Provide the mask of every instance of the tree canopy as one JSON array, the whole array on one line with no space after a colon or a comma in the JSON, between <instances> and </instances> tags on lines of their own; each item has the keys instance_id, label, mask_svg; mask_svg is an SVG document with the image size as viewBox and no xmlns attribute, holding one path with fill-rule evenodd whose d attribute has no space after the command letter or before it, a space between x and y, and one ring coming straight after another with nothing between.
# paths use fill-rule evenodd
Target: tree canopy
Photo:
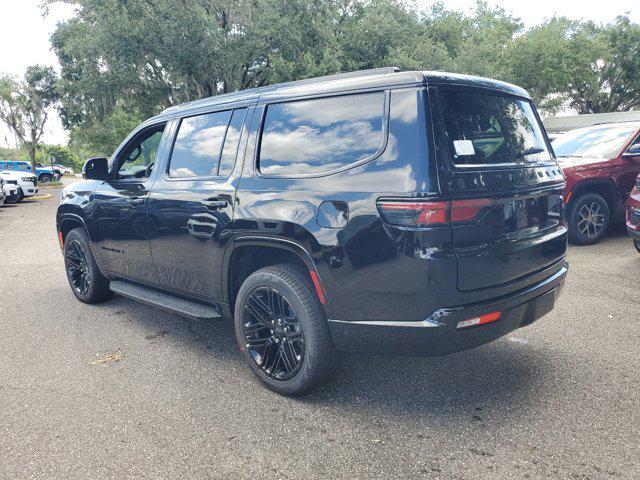
<instances>
[{"instance_id":1,"label":"tree canopy","mask_svg":"<svg viewBox=\"0 0 640 480\"><path fill-rule=\"evenodd\" d=\"M60 24L50 40L61 64L61 113L64 125L71 131L71 143L89 153L109 154L135 124L170 105L194 99L262 85L346 71L394 65L404 69L438 69L481 75L513 82L527 88L542 109L552 112L566 105L584 113L640 108L640 27L624 15L606 26L554 17L536 27L525 29L521 21L501 8L494 8L479 0L471 15L449 10L440 2L424 12L395 0L65 0L77 6L75 17Z\"/></svg>"},{"instance_id":2,"label":"tree canopy","mask_svg":"<svg viewBox=\"0 0 640 480\"><path fill-rule=\"evenodd\" d=\"M58 97L57 88L57 77L55 71L50 67L36 66L28 67L22 81L17 81L9 76L0 76L0 121L6 125L17 138L21 146L24 146L27 150L33 166L36 159L36 149L43 135L50 107L56 102Z\"/></svg>"}]
</instances>

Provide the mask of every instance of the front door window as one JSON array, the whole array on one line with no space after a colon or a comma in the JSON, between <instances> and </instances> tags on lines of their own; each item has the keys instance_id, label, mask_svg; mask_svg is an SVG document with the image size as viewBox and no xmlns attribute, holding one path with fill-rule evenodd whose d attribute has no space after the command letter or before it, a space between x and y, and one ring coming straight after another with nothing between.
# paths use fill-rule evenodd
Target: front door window
<instances>
[{"instance_id":1,"label":"front door window","mask_svg":"<svg viewBox=\"0 0 640 480\"><path fill-rule=\"evenodd\" d=\"M161 124L144 130L133 139L121 152L118 157L117 168L115 175L115 179L145 179L149 177L154 167L161 139L165 128L165 124Z\"/></svg>"}]
</instances>

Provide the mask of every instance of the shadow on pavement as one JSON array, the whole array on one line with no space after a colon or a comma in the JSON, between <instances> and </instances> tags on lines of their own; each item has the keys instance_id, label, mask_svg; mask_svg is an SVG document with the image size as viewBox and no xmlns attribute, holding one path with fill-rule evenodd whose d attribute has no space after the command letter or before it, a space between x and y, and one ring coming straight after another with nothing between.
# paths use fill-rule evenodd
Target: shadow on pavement
<instances>
[{"instance_id":1,"label":"shadow on pavement","mask_svg":"<svg viewBox=\"0 0 640 480\"><path fill-rule=\"evenodd\" d=\"M520 406L516 410L525 409L529 398L535 395L552 367L552 360L543 352L529 344L523 345L503 339L476 349L439 358L388 357L342 354L340 367L334 378L325 386L310 395L291 400L311 405L329 405L334 408L346 407L370 411L382 410L411 415L461 417L469 419L481 419L481 410L490 405L495 415L495 409L512 410L515 404ZM150 332L144 337L151 341L166 335L192 348L202 349L204 354L241 366L247 376L252 376L237 347L232 321L195 321L168 314L118 296L104 305L107 315L126 315L129 321L134 321ZM265 388L256 381L249 384L253 390Z\"/></svg>"}]
</instances>

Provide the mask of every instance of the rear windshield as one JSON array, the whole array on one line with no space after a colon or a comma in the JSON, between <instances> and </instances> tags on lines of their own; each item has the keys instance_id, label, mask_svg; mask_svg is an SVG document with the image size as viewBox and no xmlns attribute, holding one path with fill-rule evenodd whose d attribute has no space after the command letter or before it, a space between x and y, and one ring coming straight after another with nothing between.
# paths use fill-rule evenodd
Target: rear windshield
<instances>
[{"instance_id":1,"label":"rear windshield","mask_svg":"<svg viewBox=\"0 0 640 480\"><path fill-rule=\"evenodd\" d=\"M637 130L637 126L619 125L605 125L578 129L566 133L557 138L552 145L557 157L588 157L609 158L617 156L620 151L629 139Z\"/></svg>"},{"instance_id":2,"label":"rear windshield","mask_svg":"<svg viewBox=\"0 0 640 480\"><path fill-rule=\"evenodd\" d=\"M452 90L446 90L440 92L446 134L453 163L458 166L473 165L491 165L549 161L551 158L539 124L533 110L530 102L517 98Z\"/></svg>"}]
</instances>

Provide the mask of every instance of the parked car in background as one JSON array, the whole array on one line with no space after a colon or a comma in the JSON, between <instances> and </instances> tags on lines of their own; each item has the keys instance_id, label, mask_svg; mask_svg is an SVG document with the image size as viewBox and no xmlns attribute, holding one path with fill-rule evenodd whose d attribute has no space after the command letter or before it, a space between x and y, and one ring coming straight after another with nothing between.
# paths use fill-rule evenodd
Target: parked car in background
<instances>
[{"instance_id":1,"label":"parked car in background","mask_svg":"<svg viewBox=\"0 0 640 480\"><path fill-rule=\"evenodd\" d=\"M11 170L2 170L0 173L0 177L4 180L6 184L15 185L18 197L16 201L20 201L25 197L35 196L38 192L37 181L36 177L28 172Z\"/></svg>"},{"instance_id":2,"label":"parked car in background","mask_svg":"<svg viewBox=\"0 0 640 480\"><path fill-rule=\"evenodd\" d=\"M0 206L3 206L5 202L6 196L6 194L4 190L4 182L0 177Z\"/></svg>"},{"instance_id":3,"label":"parked car in background","mask_svg":"<svg viewBox=\"0 0 640 480\"><path fill-rule=\"evenodd\" d=\"M73 168L69 167L59 164L55 164L55 168L59 171L61 175L70 175L74 174L74 172Z\"/></svg>"},{"instance_id":4,"label":"parked car in background","mask_svg":"<svg viewBox=\"0 0 640 480\"><path fill-rule=\"evenodd\" d=\"M59 180L62 174L58 168L51 169L51 166L46 166L40 163L36 165L36 171L37 181L41 183L48 183L55 180ZM32 168L30 163L25 161L14 161L0 160L0 170L9 170L16 171L31 172Z\"/></svg>"},{"instance_id":5,"label":"parked car in background","mask_svg":"<svg viewBox=\"0 0 640 480\"><path fill-rule=\"evenodd\" d=\"M20 198L18 192L18 188L16 184L6 182L0 175L0 189L2 192L3 199L3 203L11 204L20 201Z\"/></svg>"},{"instance_id":6,"label":"parked car in background","mask_svg":"<svg viewBox=\"0 0 640 480\"><path fill-rule=\"evenodd\" d=\"M401 72L385 69L313 79L222 95L171 108L138 126L110 158L89 159L82 172L86 180L64 188L57 214L57 228L71 291L86 304L107 300L113 292L184 315L206 319L221 316L234 319L238 344L248 366L261 381L281 394L302 394L325 382L335 367L337 351L437 356L476 347L535 321L553 309L568 270L565 259L567 236L562 198L565 183L528 92L516 86L493 80L438 72Z\"/></svg>"},{"instance_id":7,"label":"parked car in background","mask_svg":"<svg viewBox=\"0 0 640 480\"><path fill-rule=\"evenodd\" d=\"M640 254L640 175L638 175L635 185L629 196L627 203L626 225L628 233L632 237L635 248Z\"/></svg>"},{"instance_id":8,"label":"parked car in background","mask_svg":"<svg viewBox=\"0 0 640 480\"><path fill-rule=\"evenodd\" d=\"M569 228L569 239L574 243L582 245L598 243L602 238L613 221L623 220L625 212L625 204L640 170L640 122L625 122L599 125L573 130L562 135L555 140L552 145L567 182L564 197L567 207L567 220Z\"/></svg>"}]
</instances>

